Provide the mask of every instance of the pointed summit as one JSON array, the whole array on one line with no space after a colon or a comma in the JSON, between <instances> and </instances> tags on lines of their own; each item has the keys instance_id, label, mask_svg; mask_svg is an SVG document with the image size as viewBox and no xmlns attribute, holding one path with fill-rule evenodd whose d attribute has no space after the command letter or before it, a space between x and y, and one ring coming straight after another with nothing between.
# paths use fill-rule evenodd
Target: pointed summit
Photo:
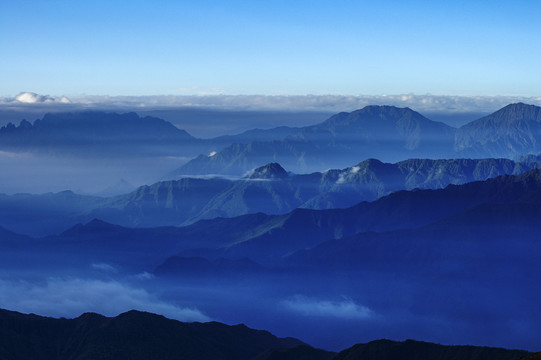
<instances>
[{"instance_id":1,"label":"pointed summit","mask_svg":"<svg viewBox=\"0 0 541 360\"><path fill-rule=\"evenodd\" d=\"M541 152L541 107L522 103L515 103L507 106L489 115L466 124L457 130L455 140L455 149L462 157L498 157L513 158L527 154L536 154Z\"/></svg>"},{"instance_id":2,"label":"pointed summit","mask_svg":"<svg viewBox=\"0 0 541 360\"><path fill-rule=\"evenodd\" d=\"M269 163L254 170L246 177L249 179L283 179L288 177L288 175L284 168L280 164L273 162L274 163Z\"/></svg>"}]
</instances>

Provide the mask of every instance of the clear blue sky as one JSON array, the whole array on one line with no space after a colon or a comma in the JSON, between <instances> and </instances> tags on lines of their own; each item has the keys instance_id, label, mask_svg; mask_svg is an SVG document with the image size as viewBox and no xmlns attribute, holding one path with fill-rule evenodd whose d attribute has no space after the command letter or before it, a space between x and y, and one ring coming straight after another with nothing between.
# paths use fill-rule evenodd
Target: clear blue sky
<instances>
[{"instance_id":1,"label":"clear blue sky","mask_svg":"<svg viewBox=\"0 0 541 360\"><path fill-rule=\"evenodd\" d=\"M0 96L14 96L22 90L57 96L86 94L107 95L201 94L208 93L243 94L397 94L405 93L449 95L506 95L541 96L541 0L515 1L356 1L352 0L272 1L136 1L52 1L0 1Z\"/></svg>"}]
</instances>

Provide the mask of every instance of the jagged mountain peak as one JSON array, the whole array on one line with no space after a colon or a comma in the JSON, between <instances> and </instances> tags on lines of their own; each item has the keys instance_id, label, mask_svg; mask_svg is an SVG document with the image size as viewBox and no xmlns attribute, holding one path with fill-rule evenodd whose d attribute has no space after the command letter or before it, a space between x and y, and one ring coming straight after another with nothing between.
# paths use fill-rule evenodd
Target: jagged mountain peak
<instances>
[{"instance_id":1,"label":"jagged mountain peak","mask_svg":"<svg viewBox=\"0 0 541 360\"><path fill-rule=\"evenodd\" d=\"M285 169L278 163L273 162L257 168L253 170L250 174L245 177L251 179L283 179L289 176Z\"/></svg>"}]
</instances>

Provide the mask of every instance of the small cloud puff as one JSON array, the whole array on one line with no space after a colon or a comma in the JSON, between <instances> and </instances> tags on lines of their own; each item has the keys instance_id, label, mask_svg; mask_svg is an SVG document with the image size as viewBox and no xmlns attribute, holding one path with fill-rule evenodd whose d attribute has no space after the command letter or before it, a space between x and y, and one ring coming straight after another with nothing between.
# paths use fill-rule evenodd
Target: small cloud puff
<instances>
[{"instance_id":1,"label":"small cloud puff","mask_svg":"<svg viewBox=\"0 0 541 360\"><path fill-rule=\"evenodd\" d=\"M15 101L28 104L37 103L72 103L69 99L65 97L58 98L52 97L48 95L41 95L31 92L23 92L15 97Z\"/></svg>"},{"instance_id":2,"label":"small cloud puff","mask_svg":"<svg viewBox=\"0 0 541 360\"><path fill-rule=\"evenodd\" d=\"M374 312L367 307L355 303L352 299L346 298L341 301L333 301L316 299L298 295L297 295L292 298L284 301L282 303L287 309L305 316L330 317L346 319L368 319L374 317Z\"/></svg>"}]
</instances>

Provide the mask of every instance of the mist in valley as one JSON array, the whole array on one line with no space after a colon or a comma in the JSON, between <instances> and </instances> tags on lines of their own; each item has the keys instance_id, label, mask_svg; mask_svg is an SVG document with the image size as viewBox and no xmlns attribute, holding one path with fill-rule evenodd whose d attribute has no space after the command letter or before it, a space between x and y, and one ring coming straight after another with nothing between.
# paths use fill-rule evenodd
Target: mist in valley
<instances>
[{"instance_id":1,"label":"mist in valley","mask_svg":"<svg viewBox=\"0 0 541 360\"><path fill-rule=\"evenodd\" d=\"M72 318L89 311L111 316L133 309L151 312L182 321L240 323L284 337L291 336L321 348L338 351L356 343L385 338L398 340L413 339L448 344L469 344L538 350L541 293L533 285L541 276L535 261L541 250L538 239L540 158L536 155L522 158L436 159L420 155L439 152L452 139L452 128L423 119L419 120L443 132L415 132L409 137L373 126L377 139L349 126L360 121L343 113L333 122L316 119L295 136L284 130L257 133L265 150L277 144L288 151L292 163L281 164L269 153L257 153L257 142L241 144L253 152L245 156L230 155L242 164L228 177L228 148L250 136L199 139L179 134L188 140L145 144L124 138L115 143L103 136L89 154L78 144L38 143L33 138L17 143L0 151L0 203L2 211L0 254L0 308L49 316ZM193 160L226 159L216 167L222 173L179 174L177 170ZM243 129L243 121L261 114L226 112L215 117L232 128ZM288 166L299 161L297 150L316 149L301 158L314 173L291 172ZM344 148L377 151L381 147L380 155L388 151L390 160L359 158L364 152L342 152ZM216 110L191 113L148 111L149 115L188 116L196 126L195 114L216 115ZM277 125L286 119L298 127L307 123L308 112L276 118ZM412 115L408 109L373 107L366 111ZM216 134L226 130L216 122L210 122ZM162 124L152 118L117 115Z\"/></svg>"}]
</instances>

